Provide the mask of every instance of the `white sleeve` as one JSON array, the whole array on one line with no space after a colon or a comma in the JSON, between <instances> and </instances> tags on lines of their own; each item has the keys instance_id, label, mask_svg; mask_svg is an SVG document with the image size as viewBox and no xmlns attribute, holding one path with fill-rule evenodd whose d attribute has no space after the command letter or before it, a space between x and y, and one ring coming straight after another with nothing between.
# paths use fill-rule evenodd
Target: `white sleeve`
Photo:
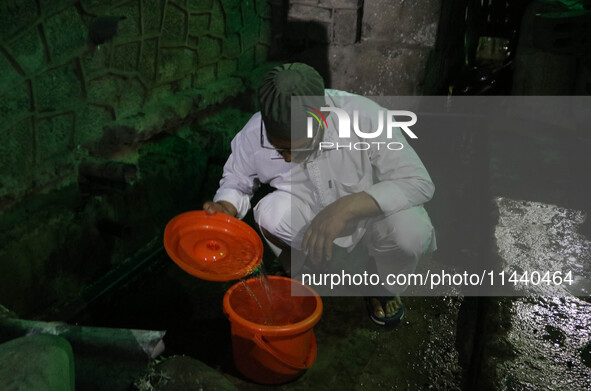
<instances>
[{"instance_id":1,"label":"white sleeve","mask_svg":"<svg viewBox=\"0 0 591 391\"><path fill-rule=\"evenodd\" d=\"M260 113L256 113L245 126L234 138L231 143L231 153L224 166L223 172L223 176L220 182L220 186L215 195L213 201L227 201L236 207L237 211L237 218L242 219L250 209L250 200L259 185L259 181L254 160L256 148L259 147L259 142Z\"/></svg>"},{"instance_id":2,"label":"white sleeve","mask_svg":"<svg viewBox=\"0 0 591 391\"><path fill-rule=\"evenodd\" d=\"M420 205L430 200L434 193L435 187L427 171L419 157L403 135L399 128L393 130L393 139L382 139L385 143L392 142L400 142L404 147L400 150L390 150L384 146L378 150L373 149L370 154L370 159L378 181L365 191L375 200L384 213L389 214Z\"/></svg>"}]
</instances>

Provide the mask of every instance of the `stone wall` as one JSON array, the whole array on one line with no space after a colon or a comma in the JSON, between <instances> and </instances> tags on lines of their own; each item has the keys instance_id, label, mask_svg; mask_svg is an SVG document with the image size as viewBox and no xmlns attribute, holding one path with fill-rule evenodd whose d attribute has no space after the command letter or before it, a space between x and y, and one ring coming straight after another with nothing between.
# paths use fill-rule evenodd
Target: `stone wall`
<instances>
[{"instance_id":1,"label":"stone wall","mask_svg":"<svg viewBox=\"0 0 591 391\"><path fill-rule=\"evenodd\" d=\"M8 0L0 3L0 244L0 301L22 315L67 298L147 245L161 243L158 238L169 218L185 210L198 208L207 165L209 156L227 154L227 144L249 116L238 109L220 110L215 105L241 95L239 104L252 110L250 95L254 84L264 70L271 39L269 6L266 0Z\"/></svg>"},{"instance_id":2,"label":"stone wall","mask_svg":"<svg viewBox=\"0 0 591 391\"><path fill-rule=\"evenodd\" d=\"M268 7L266 1L210 0L146 0L124 1L104 0L60 1L10 0L0 5L0 149L1 178L0 199L15 199L33 190L76 175L78 155L88 152L93 155L111 155L116 151L100 149L109 142L108 129L126 124L134 129L133 141L147 139L159 131L167 119L186 117L195 110L223 100L244 90L244 83L236 73L246 73L265 60L269 44ZM115 35L99 44L92 43L89 30L106 36L117 25Z\"/></svg>"},{"instance_id":3,"label":"stone wall","mask_svg":"<svg viewBox=\"0 0 591 391\"><path fill-rule=\"evenodd\" d=\"M353 44L359 40L360 32L361 9L362 4L362 0L291 0L288 15L288 21L293 22L290 27L289 36L307 39L326 43L345 44ZM319 30L323 32L319 34Z\"/></svg>"},{"instance_id":4,"label":"stone wall","mask_svg":"<svg viewBox=\"0 0 591 391\"><path fill-rule=\"evenodd\" d=\"M421 94L429 55L435 46L435 40L440 16L441 0L406 1L402 0L374 0L370 1L354 0L290 0L284 36L287 42L303 50L297 58L316 67L324 74L331 87L366 95L410 95Z\"/></svg>"}]
</instances>

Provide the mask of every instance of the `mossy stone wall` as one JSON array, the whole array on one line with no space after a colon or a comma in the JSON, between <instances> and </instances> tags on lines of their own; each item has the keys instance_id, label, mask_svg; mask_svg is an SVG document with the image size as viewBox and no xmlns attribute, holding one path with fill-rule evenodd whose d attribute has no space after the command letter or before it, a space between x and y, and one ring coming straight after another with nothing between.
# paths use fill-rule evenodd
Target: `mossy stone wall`
<instances>
[{"instance_id":1,"label":"mossy stone wall","mask_svg":"<svg viewBox=\"0 0 591 391\"><path fill-rule=\"evenodd\" d=\"M268 68L267 55L271 40L269 4L265 0L8 0L0 3L0 270L0 301L21 314L28 314L71 296L161 235L165 222L177 213L198 207L203 195L202 183L210 156L229 153L219 140L229 141L247 119L252 108L252 92L261 73ZM107 169L113 163L131 167L135 175L120 177L101 176L101 161ZM89 178L80 170L87 161L98 162L99 174ZM239 96L246 111L225 108L227 101ZM99 41L91 31L103 36Z\"/></svg>"}]
</instances>

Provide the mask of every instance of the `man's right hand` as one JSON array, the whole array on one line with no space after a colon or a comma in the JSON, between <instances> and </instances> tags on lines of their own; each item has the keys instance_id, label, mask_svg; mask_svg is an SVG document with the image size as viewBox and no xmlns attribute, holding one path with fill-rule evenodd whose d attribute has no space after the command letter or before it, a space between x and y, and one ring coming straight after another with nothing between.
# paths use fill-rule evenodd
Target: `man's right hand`
<instances>
[{"instance_id":1,"label":"man's right hand","mask_svg":"<svg viewBox=\"0 0 591 391\"><path fill-rule=\"evenodd\" d=\"M230 203L226 201L217 201L219 202L208 201L203 204L203 209L206 213L211 215L217 213L223 213L235 217L237 214L237 209Z\"/></svg>"}]
</instances>

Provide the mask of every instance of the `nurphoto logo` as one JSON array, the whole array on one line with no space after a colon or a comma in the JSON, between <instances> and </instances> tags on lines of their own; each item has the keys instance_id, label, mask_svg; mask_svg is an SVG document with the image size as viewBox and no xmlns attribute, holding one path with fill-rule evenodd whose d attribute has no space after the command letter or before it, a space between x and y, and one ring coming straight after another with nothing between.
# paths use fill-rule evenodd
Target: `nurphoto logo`
<instances>
[{"instance_id":1,"label":"nurphoto logo","mask_svg":"<svg viewBox=\"0 0 591 391\"><path fill-rule=\"evenodd\" d=\"M358 137L364 139L374 139L380 136L386 127L386 137L391 140L394 128L400 128L406 135L412 139L416 139L419 137L409 128L417 123L417 116L414 112L403 110L378 110L378 123L376 131L365 132L360 129L359 122L359 110L353 110L353 130ZM351 137L351 119L348 113L343 109L335 107L321 107L320 110L310 106L304 106L308 115L312 116L307 118L307 138L314 138L314 119L318 124L318 129L329 127L326 118L321 112L330 112L335 113L338 119L338 133L339 139L346 139ZM344 149L367 150L374 146L379 150L382 145L391 150L399 150L403 149L403 144L396 141L391 142L377 141L371 142L363 141L352 143L342 143L326 142L324 141L319 143L319 149ZM406 120L400 120L395 117L402 118Z\"/></svg>"}]
</instances>

